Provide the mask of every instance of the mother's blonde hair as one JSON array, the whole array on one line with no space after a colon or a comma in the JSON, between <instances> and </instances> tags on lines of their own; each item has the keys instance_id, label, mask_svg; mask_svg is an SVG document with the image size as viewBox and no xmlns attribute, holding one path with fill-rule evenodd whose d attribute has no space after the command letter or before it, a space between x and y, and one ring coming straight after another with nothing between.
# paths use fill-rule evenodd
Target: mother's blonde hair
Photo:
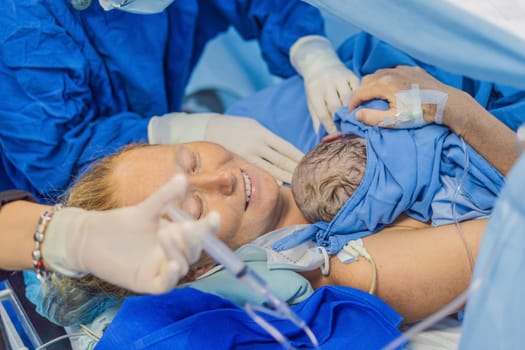
<instances>
[{"instance_id":1,"label":"mother's blonde hair","mask_svg":"<svg viewBox=\"0 0 525 350\"><path fill-rule=\"evenodd\" d=\"M49 282L43 285L42 309L45 316L60 325L67 326L89 322L99 314L107 303L111 305L121 301L124 297L135 294L125 289L111 284L91 275L78 279L63 277L54 274ZM103 158L91 165L74 183L64 197L62 201L64 205L89 210L103 211L122 207L123 203L118 193L127 189L118 186L118 179L115 172L121 159L130 151L139 148L152 146L147 144L134 144L123 147L120 151ZM191 281L210 268L216 263L204 253L198 262L190 267L190 272L181 282Z\"/></svg>"},{"instance_id":2,"label":"mother's blonde hair","mask_svg":"<svg viewBox=\"0 0 525 350\"><path fill-rule=\"evenodd\" d=\"M51 279L42 285L42 314L59 325L67 326L90 322L101 311L100 309L105 303L116 304L123 298L133 294L127 290L111 284L91 275L78 279L69 278L52 274ZM102 158L91 165L87 170L82 173L62 198L61 201L65 206L83 208L81 209L102 211L121 207L120 202L117 197L116 182L114 171L120 158L127 152L137 148L150 146L146 144L132 144L124 147L115 153Z\"/></svg>"}]
</instances>

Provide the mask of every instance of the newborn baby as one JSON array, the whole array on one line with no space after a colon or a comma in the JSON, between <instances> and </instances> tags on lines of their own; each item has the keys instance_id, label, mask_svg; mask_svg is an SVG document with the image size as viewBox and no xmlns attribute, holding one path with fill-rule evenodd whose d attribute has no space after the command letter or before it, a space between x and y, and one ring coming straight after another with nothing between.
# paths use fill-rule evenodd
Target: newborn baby
<instances>
[{"instance_id":1,"label":"newborn baby","mask_svg":"<svg viewBox=\"0 0 525 350\"><path fill-rule=\"evenodd\" d=\"M366 168L366 143L364 138L353 135L343 137L340 133L334 136L330 135L305 156L298 165L293 175L291 188L297 205L308 220L313 223L320 221L330 222L354 192L361 182Z\"/></svg>"},{"instance_id":2,"label":"newborn baby","mask_svg":"<svg viewBox=\"0 0 525 350\"><path fill-rule=\"evenodd\" d=\"M281 239L272 245L275 250L284 251L309 240L315 241L318 245L326 248L329 254L338 253L347 242L375 233L386 225L391 225L402 213L420 222L428 222L435 226L490 216L494 201L504 183L504 177L471 147L446 127L430 124L414 129L388 129L365 125L355 119L355 114L343 108L335 115L343 135L356 135L323 143L305 156L298 166L292 178L292 190L297 206L312 224ZM386 109L386 101L371 101L365 108Z\"/></svg>"}]
</instances>

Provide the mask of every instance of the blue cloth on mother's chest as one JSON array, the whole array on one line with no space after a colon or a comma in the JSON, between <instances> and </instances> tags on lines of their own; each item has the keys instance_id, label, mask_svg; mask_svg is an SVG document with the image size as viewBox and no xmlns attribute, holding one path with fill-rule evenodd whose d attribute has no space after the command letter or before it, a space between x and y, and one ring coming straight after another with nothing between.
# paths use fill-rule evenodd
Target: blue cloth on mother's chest
<instances>
[{"instance_id":1,"label":"blue cloth on mother's chest","mask_svg":"<svg viewBox=\"0 0 525 350\"><path fill-rule=\"evenodd\" d=\"M414 129L388 129L365 125L355 119L355 111L351 113L343 108L336 113L336 122L344 135L353 134L366 138L367 154L366 169L361 184L330 223L318 222L275 243L273 247L278 250L288 249L306 240L313 239L320 245L326 247L329 253L337 253L350 240L357 239L376 232L391 223L403 213L417 220L424 222L432 220L432 204L434 197L442 188L441 176L462 177L462 195L466 195L479 205L480 214L486 215L504 182L504 177L474 150L446 127L433 124ZM373 100L359 108L388 109L388 104L381 100ZM458 208L458 215L464 215L462 208ZM449 198L449 206L454 198ZM464 211L473 211L471 207ZM465 150L469 156L465 158Z\"/></svg>"}]
</instances>

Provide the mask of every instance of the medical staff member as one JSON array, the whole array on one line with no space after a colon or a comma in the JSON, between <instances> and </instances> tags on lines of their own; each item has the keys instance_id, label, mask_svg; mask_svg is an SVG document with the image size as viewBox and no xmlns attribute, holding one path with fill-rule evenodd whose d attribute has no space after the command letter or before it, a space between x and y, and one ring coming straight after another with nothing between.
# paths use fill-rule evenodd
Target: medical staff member
<instances>
[{"instance_id":1,"label":"medical staff member","mask_svg":"<svg viewBox=\"0 0 525 350\"><path fill-rule=\"evenodd\" d=\"M109 282L139 293L161 293L171 290L187 272L190 264L197 260L202 249L201 238L203 230L215 234L219 226L219 216L215 213L211 213L204 220L179 223L168 222L163 216L166 203L184 196L187 181L184 176L178 175L138 205L103 212L89 211L78 208L64 208L57 210L50 207L32 202L32 196L24 191L0 191L0 280L8 275L8 270L19 270L35 268L37 275L43 277L48 269L72 277L81 277L90 273Z\"/></svg>"},{"instance_id":2,"label":"medical staff member","mask_svg":"<svg viewBox=\"0 0 525 350\"><path fill-rule=\"evenodd\" d=\"M238 0L234 1L214 0L99 0L99 3L81 0L7 0L0 2L0 89L4 94L0 107L0 189L22 188L44 199L53 198L65 188L71 177L95 159L114 151L124 144L143 140L152 143L174 143L198 140L214 141L266 169L282 181L289 182L294 168L303 153L253 120L208 114L188 115L179 113L185 87L206 43L232 25L247 39L258 39L271 73L285 77L296 73L289 59L303 77L309 92L309 103L316 117L330 121L332 111L348 99L357 80L341 63L326 39L322 38L323 22L318 10L303 2L294 0Z\"/></svg>"}]
</instances>

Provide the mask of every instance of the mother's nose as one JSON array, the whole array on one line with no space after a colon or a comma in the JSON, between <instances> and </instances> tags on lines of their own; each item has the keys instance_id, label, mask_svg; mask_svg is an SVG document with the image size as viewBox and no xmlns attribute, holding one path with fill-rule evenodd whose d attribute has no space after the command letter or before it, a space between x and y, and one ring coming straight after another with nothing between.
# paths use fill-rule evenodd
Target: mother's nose
<instances>
[{"instance_id":1,"label":"mother's nose","mask_svg":"<svg viewBox=\"0 0 525 350\"><path fill-rule=\"evenodd\" d=\"M231 171L227 170L214 170L216 171L203 173L189 178L189 183L197 189L204 191L214 191L218 192L223 195L231 195L234 191L237 185L237 179Z\"/></svg>"}]
</instances>

